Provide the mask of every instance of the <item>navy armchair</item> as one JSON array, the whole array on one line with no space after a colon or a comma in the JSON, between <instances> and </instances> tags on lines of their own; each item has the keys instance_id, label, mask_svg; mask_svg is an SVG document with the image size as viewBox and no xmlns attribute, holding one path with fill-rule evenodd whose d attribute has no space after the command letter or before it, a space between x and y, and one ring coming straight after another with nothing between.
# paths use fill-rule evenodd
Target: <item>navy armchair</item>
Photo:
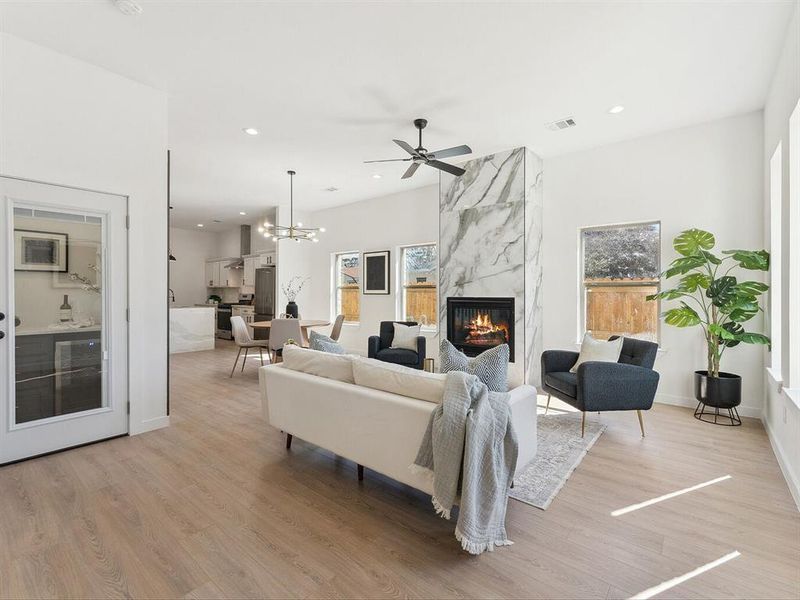
<instances>
[{"instance_id":1,"label":"navy armchair","mask_svg":"<svg viewBox=\"0 0 800 600\"><path fill-rule=\"evenodd\" d=\"M391 363L399 364L418 369L423 369L426 352L426 339L421 335L417 337L417 351L400 348L391 348L394 335L394 322L410 326L418 324L412 321L382 321L380 325L380 336L370 336L368 340L368 357Z\"/></svg>"},{"instance_id":2,"label":"navy armchair","mask_svg":"<svg viewBox=\"0 0 800 600\"><path fill-rule=\"evenodd\" d=\"M653 369L658 347L656 343L630 338L624 338L620 357L617 363L603 362L587 362L580 365L575 373L568 372L578 359L579 352L552 350L543 352L541 359L543 388L548 395L547 405L548 409L551 395L561 399L582 412L581 437L584 435L586 412L605 411L636 410L643 438L645 434L641 411L652 407L659 380L659 374ZM614 335L611 340L618 338Z\"/></svg>"}]
</instances>

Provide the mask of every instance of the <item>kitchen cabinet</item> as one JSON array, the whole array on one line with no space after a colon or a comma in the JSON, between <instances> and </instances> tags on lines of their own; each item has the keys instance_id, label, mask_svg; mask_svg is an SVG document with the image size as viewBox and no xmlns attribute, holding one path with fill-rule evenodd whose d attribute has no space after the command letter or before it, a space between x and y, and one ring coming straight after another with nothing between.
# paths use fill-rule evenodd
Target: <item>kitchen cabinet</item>
<instances>
[{"instance_id":1,"label":"kitchen cabinet","mask_svg":"<svg viewBox=\"0 0 800 600\"><path fill-rule=\"evenodd\" d=\"M242 282L242 286L246 286L253 287L255 284L255 272L257 267L260 266L260 256L249 256L244 258L244 264Z\"/></svg>"},{"instance_id":2,"label":"kitchen cabinet","mask_svg":"<svg viewBox=\"0 0 800 600\"><path fill-rule=\"evenodd\" d=\"M237 288L242 286L243 269L227 268L227 265L231 263L235 259L229 258L224 259L207 261L205 271L206 287L215 288L233 287Z\"/></svg>"},{"instance_id":3,"label":"kitchen cabinet","mask_svg":"<svg viewBox=\"0 0 800 600\"><path fill-rule=\"evenodd\" d=\"M275 257L275 252L268 252L260 254L261 263L260 261L260 266L268 266L276 264Z\"/></svg>"}]
</instances>

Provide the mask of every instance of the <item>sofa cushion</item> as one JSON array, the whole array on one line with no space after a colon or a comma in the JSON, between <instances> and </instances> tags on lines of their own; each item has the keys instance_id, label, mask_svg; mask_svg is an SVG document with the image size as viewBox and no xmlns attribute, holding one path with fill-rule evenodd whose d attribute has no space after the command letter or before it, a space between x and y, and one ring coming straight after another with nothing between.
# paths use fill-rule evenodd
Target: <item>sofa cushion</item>
<instances>
[{"instance_id":1,"label":"sofa cushion","mask_svg":"<svg viewBox=\"0 0 800 600\"><path fill-rule=\"evenodd\" d=\"M380 348L385 349L391 347L394 335L394 325L395 321L382 321L380 324ZM416 325L417 323L413 321L396 321L406 325Z\"/></svg>"},{"instance_id":2,"label":"sofa cushion","mask_svg":"<svg viewBox=\"0 0 800 600\"><path fill-rule=\"evenodd\" d=\"M354 356L343 354L333 354L316 350L307 349L294 345L285 345L282 352L284 366L289 369L340 381L347 383L354 383L352 362Z\"/></svg>"},{"instance_id":3,"label":"sofa cushion","mask_svg":"<svg viewBox=\"0 0 800 600\"><path fill-rule=\"evenodd\" d=\"M576 373L579 365L585 362L595 361L600 362L618 362L622 348L623 338L619 338L608 341L594 339L589 333L585 333L581 346L580 354L577 360L570 370L571 373Z\"/></svg>"},{"instance_id":4,"label":"sofa cushion","mask_svg":"<svg viewBox=\"0 0 800 600\"><path fill-rule=\"evenodd\" d=\"M430 373L404 366L367 358L356 357L352 364L355 383L358 385L436 403L441 403L444 390L446 374Z\"/></svg>"},{"instance_id":5,"label":"sofa cushion","mask_svg":"<svg viewBox=\"0 0 800 600\"><path fill-rule=\"evenodd\" d=\"M391 344L391 348L396 348L407 349L416 352L417 350L417 338L420 334L420 325L414 325L411 326L400 323L394 323L394 336Z\"/></svg>"},{"instance_id":6,"label":"sofa cushion","mask_svg":"<svg viewBox=\"0 0 800 600\"><path fill-rule=\"evenodd\" d=\"M569 372L551 372L546 375L544 382L546 385L559 391L573 398L577 398L577 374Z\"/></svg>"},{"instance_id":7,"label":"sofa cushion","mask_svg":"<svg viewBox=\"0 0 800 600\"><path fill-rule=\"evenodd\" d=\"M337 342L328 336L312 330L309 333L309 349L336 354L345 354L346 352L344 348Z\"/></svg>"},{"instance_id":8,"label":"sofa cushion","mask_svg":"<svg viewBox=\"0 0 800 600\"><path fill-rule=\"evenodd\" d=\"M510 351L508 344L502 344L483 352L475 358L469 358L446 339L443 339L440 346L440 357L441 373L452 371L461 371L476 375L486 385L490 391L503 392L508 391L508 380L507 375Z\"/></svg>"},{"instance_id":9,"label":"sofa cushion","mask_svg":"<svg viewBox=\"0 0 800 600\"><path fill-rule=\"evenodd\" d=\"M377 351L376 358L383 361L397 364L414 365L419 362L418 352L400 348L387 348Z\"/></svg>"}]
</instances>

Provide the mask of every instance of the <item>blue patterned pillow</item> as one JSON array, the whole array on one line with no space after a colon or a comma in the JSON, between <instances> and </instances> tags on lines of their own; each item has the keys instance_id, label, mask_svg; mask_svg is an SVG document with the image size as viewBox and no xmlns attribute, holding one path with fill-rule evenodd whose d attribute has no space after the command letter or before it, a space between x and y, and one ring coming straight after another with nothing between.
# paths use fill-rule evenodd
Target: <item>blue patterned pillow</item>
<instances>
[{"instance_id":1,"label":"blue patterned pillow","mask_svg":"<svg viewBox=\"0 0 800 600\"><path fill-rule=\"evenodd\" d=\"M330 337L311 330L309 334L309 349L316 350L336 354L345 354L344 348Z\"/></svg>"},{"instance_id":2,"label":"blue patterned pillow","mask_svg":"<svg viewBox=\"0 0 800 600\"><path fill-rule=\"evenodd\" d=\"M490 391L503 392L508 392L508 379L507 374L510 352L509 347L506 343L485 351L473 358L468 357L454 346L448 340L443 339L440 346L440 372L445 373L451 371L461 371L476 375L487 386Z\"/></svg>"}]
</instances>

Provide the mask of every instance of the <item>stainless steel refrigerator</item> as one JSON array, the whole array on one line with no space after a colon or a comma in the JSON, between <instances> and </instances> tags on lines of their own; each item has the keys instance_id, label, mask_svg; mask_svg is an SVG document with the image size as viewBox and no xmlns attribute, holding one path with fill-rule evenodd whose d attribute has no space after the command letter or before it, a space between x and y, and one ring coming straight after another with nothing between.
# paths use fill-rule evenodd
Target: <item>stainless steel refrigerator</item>
<instances>
[{"instance_id":1,"label":"stainless steel refrigerator","mask_svg":"<svg viewBox=\"0 0 800 600\"><path fill-rule=\"evenodd\" d=\"M255 274L255 287L254 304L255 310L254 321L269 321L273 319L275 315L276 289L276 273L274 265L256 269ZM254 329L254 337L257 339L267 339L269 336L269 329L259 329Z\"/></svg>"}]
</instances>

